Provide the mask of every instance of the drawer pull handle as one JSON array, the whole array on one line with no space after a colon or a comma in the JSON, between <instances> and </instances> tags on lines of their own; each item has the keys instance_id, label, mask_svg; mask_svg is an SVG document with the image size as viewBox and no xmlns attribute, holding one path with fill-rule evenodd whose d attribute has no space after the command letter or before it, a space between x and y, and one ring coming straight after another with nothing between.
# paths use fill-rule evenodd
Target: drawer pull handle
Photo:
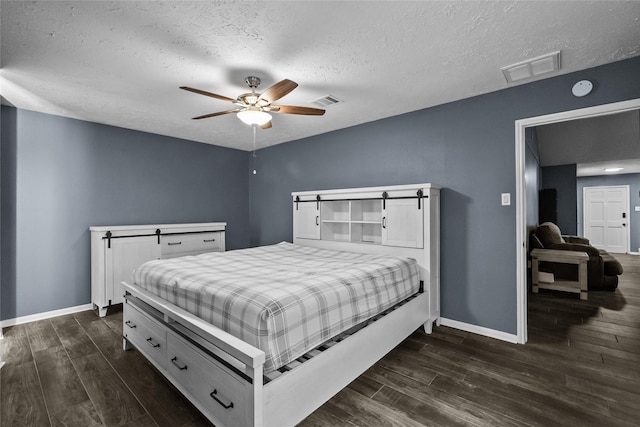
<instances>
[{"instance_id":1,"label":"drawer pull handle","mask_svg":"<svg viewBox=\"0 0 640 427\"><path fill-rule=\"evenodd\" d=\"M174 364L178 369L183 370L187 370L187 365L182 366L181 367L177 361L177 357L175 357L171 359L172 364Z\"/></svg>"},{"instance_id":2,"label":"drawer pull handle","mask_svg":"<svg viewBox=\"0 0 640 427\"><path fill-rule=\"evenodd\" d=\"M229 409L234 407L233 402L230 402L228 405L226 404L216 397L217 393L217 389L214 389L212 393L210 393L210 396L217 402L226 409Z\"/></svg>"},{"instance_id":3,"label":"drawer pull handle","mask_svg":"<svg viewBox=\"0 0 640 427\"><path fill-rule=\"evenodd\" d=\"M179 242L168 242L169 247L170 246L175 245L181 245L182 242L181 241Z\"/></svg>"},{"instance_id":4,"label":"drawer pull handle","mask_svg":"<svg viewBox=\"0 0 640 427\"><path fill-rule=\"evenodd\" d=\"M147 343L154 348L156 348L160 347L160 344L158 343L153 343L153 338L151 337L147 339L146 338Z\"/></svg>"},{"instance_id":5,"label":"drawer pull handle","mask_svg":"<svg viewBox=\"0 0 640 427\"><path fill-rule=\"evenodd\" d=\"M215 242L215 239L203 239L203 242L207 243L208 242Z\"/></svg>"},{"instance_id":6,"label":"drawer pull handle","mask_svg":"<svg viewBox=\"0 0 640 427\"><path fill-rule=\"evenodd\" d=\"M136 325L131 322L130 320L127 320L125 323L127 326L133 329L134 328L136 328Z\"/></svg>"}]
</instances>

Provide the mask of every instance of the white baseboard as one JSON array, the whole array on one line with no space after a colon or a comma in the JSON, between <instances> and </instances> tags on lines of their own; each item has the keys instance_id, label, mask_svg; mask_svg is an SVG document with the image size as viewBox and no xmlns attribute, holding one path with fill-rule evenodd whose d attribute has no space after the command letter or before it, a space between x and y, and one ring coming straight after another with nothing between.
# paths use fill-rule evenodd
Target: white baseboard
<instances>
[{"instance_id":1,"label":"white baseboard","mask_svg":"<svg viewBox=\"0 0 640 427\"><path fill-rule=\"evenodd\" d=\"M0 328L2 328L17 325L46 319L63 315L70 314L93 309L93 304L90 303L88 304L72 307L46 312L25 316L0 321Z\"/></svg>"},{"instance_id":2,"label":"white baseboard","mask_svg":"<svg viewBox=\"0 0 640 427\"><path fill-rule=\"evenodd\" d=\"M446 326L488 337L512 343L518 343L518 339L517 335L491 329L446 318L440 318L440 325Z\"/></svg>"}]
</instances>

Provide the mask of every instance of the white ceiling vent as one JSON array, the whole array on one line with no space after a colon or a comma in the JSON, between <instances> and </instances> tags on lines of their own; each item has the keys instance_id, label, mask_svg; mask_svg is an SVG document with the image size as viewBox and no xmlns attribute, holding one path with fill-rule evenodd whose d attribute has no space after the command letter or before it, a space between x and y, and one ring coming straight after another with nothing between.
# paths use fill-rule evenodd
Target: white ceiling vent
<instances>
[{"instance_id":1,"label":"white ceiling vent","mask_svg":"<svg viewBox=\"0 0 640 427\"><path fill-rule=\"evenodd\" d=\"M310 100L311 103L316 105L320 107L325 107L338 103L343 102L343 101L336 97L332 95L327 95L311 101Z\"/></svg>"},{"instance_id":2,"label":"white ceiling vent","mask_svg":"<svg viewBox=\"0 0 640 427\"><path fill-rule=\"evenodd\" d=\"M556 51L551 53L501 68L502 71L508 83L511 83L545 74L555 72L560 69L560 51Z\"/></svg>"}]
</instances>

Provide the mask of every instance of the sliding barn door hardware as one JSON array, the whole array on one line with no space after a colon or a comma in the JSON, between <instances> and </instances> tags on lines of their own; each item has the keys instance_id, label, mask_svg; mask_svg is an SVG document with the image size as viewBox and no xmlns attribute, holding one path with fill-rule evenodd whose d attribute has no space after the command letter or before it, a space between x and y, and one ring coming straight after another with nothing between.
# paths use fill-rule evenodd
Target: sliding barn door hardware
<instances>
[{"instance_id":1,"label":"sliding barn door hardware","mask_svg":"<svg viewBox=\"0 0 640 427\"><path fill-rule=\"evenodd\" d=\"M429 196L424 194L423 190L418 190L416 196L399 196L397 197L389 196L387 192L383 192L381 197L373 197L351 198L329 199L322 199L318 194L315 199L303 200L297 195L294 201L296 204L296 211L298 208L298 204L308 202L316 202L318 211L320 209L319 205L320 201L326 202L343 201L352 201L375 200L383 200L383 209L386 209L386 200L414 199L418 199L418 209L421 209L421 203L420 199L425 198L429 198Z\"/></svg>"},{"instance_id":2,"label":"sliding barn door hardware","mask_svg":"<svg viewBox=\"0 0 640 427\"><path fill-rule=\"evenodd\" d=\"M114 239L128 238L141 237L150 237L157 236L157 243L160 244L160 240L161 236L181 235L209 233L217 231L218 230L205 230L184 232L164 233L159 229L156 229L153 234L143 234L131 235L113 236L112 231L107 231L102 239L105 240L106 238L109 250L111 247L111 240Z\"/></svg>"}]
</instances>

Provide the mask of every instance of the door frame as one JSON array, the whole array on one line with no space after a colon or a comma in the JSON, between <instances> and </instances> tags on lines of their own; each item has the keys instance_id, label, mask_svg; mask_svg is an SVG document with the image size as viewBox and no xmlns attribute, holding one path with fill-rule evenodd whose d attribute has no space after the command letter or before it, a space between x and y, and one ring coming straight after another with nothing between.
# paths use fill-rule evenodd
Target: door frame
<instances>
[{"instance_id":1,"label":"door frame","mask_svg":"<svg viewBox=\"0 0 640 427\"><path fill-rule=\"evenodd\" d=\"M524 344L527 340L527 255L526 250L527 246L526 211L525 196L526 192L525 185L525 132L526 128L579 119L610 115L640 109L640 98L631 100L607 104L522 119L515 120L515 156L516 190L515 194L516 208L516 252L517 264L516 268L517 328L517 343Z\"/></svg>"},{"instance_id":2,"label":"door frame","mask_svg":"<svg viewBox=\"0 0 640 427\"><path fill-rule=\"evenodd\" d=\"M631 229L631 225L629 220L631 219L630 202L630 185L605 185L603 186L587 186L583 187L582 213L583 218L582 219L583 236L585 235L586 215L586 197L587 189L596 188L602 189L619 188L624 188L626 191L626 200L625 198L627 216L626 237L626 253L630 252Z\"/></svg>"}]
</instances>

